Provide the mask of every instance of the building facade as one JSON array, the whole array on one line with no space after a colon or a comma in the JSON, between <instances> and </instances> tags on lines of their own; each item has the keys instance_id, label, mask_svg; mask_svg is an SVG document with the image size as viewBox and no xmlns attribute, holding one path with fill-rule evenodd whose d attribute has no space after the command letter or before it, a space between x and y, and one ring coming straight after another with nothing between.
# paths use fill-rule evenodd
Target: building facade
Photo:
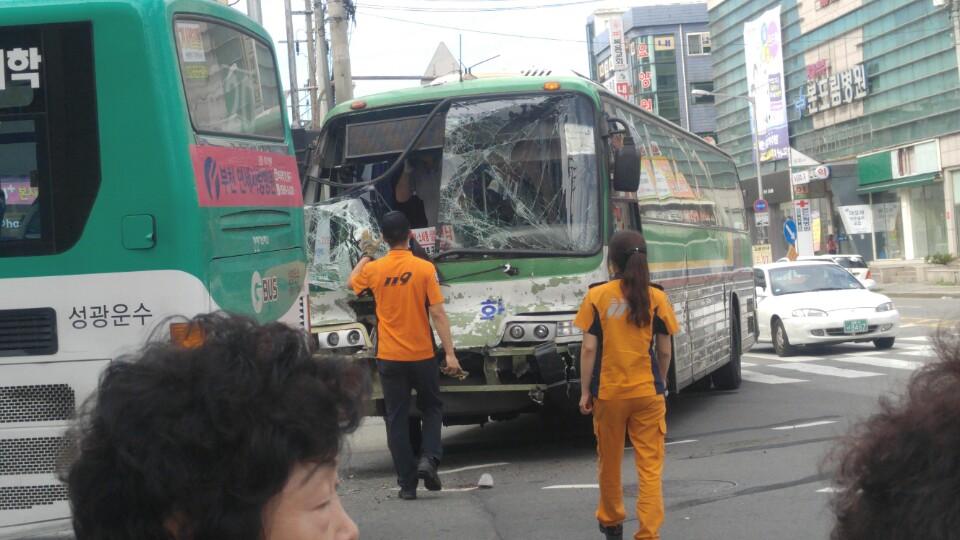
<instances>
[{"instance_id":1,"label":"building facade","mask_svg":"<svg viewBox=\"0 0 960 540\"><path fill-rule=\"evenodd\" d=\"M763 195L757 192L750 109L747 100L717 97L717 129L719 145L736 158L747 203L763 197L772 209L767 215L777 231L784 218L796 215L797 199L811 209L814 252L825 253L827 236L834 233L842 252L856 252L871 260L890 259L913 260L940 253L957 253L960 204L960 80L955 32L947 0L711 0L709 10L715 92L730 95L747 95L752 89L748 83L749 47L745 47L744 26L778 8L784 95L790 147L824 165L814 175L811 168L791 167L789 159L772 159L762 163ZM787 248L781 234L773 234L773 257L783 256ZM758 239L765 238L762 213L759 227L755 228Z\"/></svg>"},{"instance_id":2,"label":"building facade","mask_svg":"<svg viewBox=\"0 0 960 540\"><path fill-rule=\"evenodd\" d=\"M599 11L587 20L588 53L591 77L635 104L712 141L716 141L716 130L714 101L713 97L695 97L690 94L691 89L713 90L710 34L708 24L707 3L697 3L636 7L623 11ZM620 65L624 68L618 77L615 52L617 39L621 39L625 56Z\"/></svg>"}]
</instances>

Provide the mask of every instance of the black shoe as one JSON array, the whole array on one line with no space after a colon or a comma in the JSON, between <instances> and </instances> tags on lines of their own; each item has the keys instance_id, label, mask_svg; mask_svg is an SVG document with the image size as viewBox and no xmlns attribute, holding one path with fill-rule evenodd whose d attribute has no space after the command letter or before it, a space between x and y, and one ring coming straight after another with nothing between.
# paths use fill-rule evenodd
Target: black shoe
<instances>
[{"instance_id":1,"label":"black shoe","mask_svg":"<svg viewBox=\"0 0 960 540\"><path fill-rule=\"evenodd\" d=\"M403 500L416 500L417 496L416 489L409 489L401 488L399 494L399 498Z\"/></svg>"},{"instance_id":2,"label":"black shoe","mask_svg":"<svg viewBox=\"0 0 960 540\"><path fill-rule=\"evenodd\" d=\"M426 457L422 457L419 463L418 470L418 478L423 479L425 487L431 491L439 491L442 489L441 482L437 470L437 464L432 458Z\"/></svg>"},{"instance_id":3,"label":"black shoe","mask_svg":"<svg viewBox=\"0 0 960 540\"><path fill-rule=\"evenodd\" d=\"M601 523L599 526L600 531L605 535L603 540L623 540L623 528L622 524L614 526L603 526Z\"/></svg>"}]
</instances>

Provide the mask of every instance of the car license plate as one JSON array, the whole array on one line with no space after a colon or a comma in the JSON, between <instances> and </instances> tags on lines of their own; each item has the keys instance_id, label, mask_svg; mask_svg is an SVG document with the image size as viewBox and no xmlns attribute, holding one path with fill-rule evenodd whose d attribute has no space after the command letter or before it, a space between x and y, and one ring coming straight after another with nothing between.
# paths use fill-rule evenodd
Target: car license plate
<instances>
[{"instance_id":1,"label":"car license plate","mask_svg":"<svg viewBox=\"0 0 960 540\"><path fill-rule=\"evenodd\" d=\"M850 320L844 321L844 334L859 334L868 332L868 327L867 320L861 319L859 320Z\"/></svg>"}]
</instances>

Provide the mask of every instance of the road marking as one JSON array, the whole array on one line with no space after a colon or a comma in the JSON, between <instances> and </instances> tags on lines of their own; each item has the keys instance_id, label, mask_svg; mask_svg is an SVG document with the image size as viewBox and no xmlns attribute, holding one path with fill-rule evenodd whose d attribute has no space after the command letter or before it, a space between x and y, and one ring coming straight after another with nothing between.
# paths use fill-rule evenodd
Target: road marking
<instances>
[{"instance_id":1,"label":"road marking","mask_svg":"<svg viewBox=\"0 0 960 540\"><path fill-rule=\"evenodd\" d=\"M761 353L750 353L744 355L745 357L756 358L767 360L773 360L785 362L803 362L820 360L821 357L807 356L780 357L775 354Z\"/></svg>"},{"instance_id":2,"label":"road marking","mask_svg":"<svg viewBox=\"0 0 960 540\"><path fill-rule=\"evenodd\" d=\"M836 420L820 420L822 421L817 421L800 424L780 426L771 428L773 430L790 430L811 427L819 426L824 425L833 424L837 422Z\"/></svg>"},{"instance_id":3,"label":"road marking","mask_svg":"<svg viewBox=\"0 0 960 540\"><path fill-rule=\"evenodd\" d=\"M497 463L483 464L477 465L467 466L455 469L437 471L441 475L446 474L452 474L466 471L510 465L506 462L499 462Z\"/></svg>"},{"instance_id":4,"label":"road marking","mask_svg":"<svg viewBox=\"0 0 960 540\"><path fill-rule=\"evenodd\" d=\"M924 342L929 341L929 337L925 336L915 336L913 337L899 337L898 336L897 341L922 341Z\"/></svg>"},{"instance_id":5,"label":"road marking","mask_svg":"<svg viewBox=\"0 0 960 540\"><path fill-rule=\"evenodd\" d=\"M898 327L901 328L910 328L918 326L915 324L908 323L906 324L902 324Z\"/></svg>"},{"instance_id":6,"label":"road marking","mask_svg":"<svg viewBox=\"0 0 960 540\"><path fill-rule=\"evenodd\" d=\"M751 382L765 384L785 384L807 382L806 380L796 379L776 376L748 370L741 370L741 379Z\"/></svg>"},{"instance_id":7,"label":"road marking","mask_svg":"<svg viewBox=\"0 0 960 540\"><path fill-rule=\"evenodd\" d=\"M924 365L919 362L887 358L851 356L839 356L832 359L843 362L852 363L877 367L906 370L912 371Z\"/></svg>"},{"instance_id":8,"label":"road marking","mask_svg":"<svg viewBox=\"0 0 960 540\"><path fill-rule=\"evenodd\" d=\"M673 441L665 443L666 446L675 445L686 444L698 442L696 439L685 439L687 440L683 440Z\"/></svg>"},{"instance_id":9,"label":"road marking","mask_svg":"<svg viewBox=\"0 0 960 540\"><path fill-rule=\"evenodd\" d=\"M758 364L747 362L742 362L741 360L741 367L756 367L757 365Z\"/></svg>"},{"instance_id":10,"label":"road marking","mask_svg":"<svg viewBox=\"0 0 960 540\"><path fill-rule=\"evenodd\" d=\"M920 350L901 352L895 353L904 356L918 357L922 357L933 358L936 354L935 350L931 348L925 348Z\"/></svg>"},{"instance_id":11,"label":"road marking","mask_svg":"<svg viewBox=\"0 0 960 540\"><path fill-rule=\"evenodd\" d=\"M818 493L838 493L844 490L841 489L836 487L829 487L823 488L815 491Z\"/></svg>"},{"instance_id":12,"label":"road marking","mask_svg":"<svg viewBox=\"0 0 960 540\"><path fill-rule=\"evenodd\" d=\"M548 486L541 488L544 490L567 489L599 489L599 484L569 484L567 485L556 485Z\"/></svg>"},{"instance_id":13,"label":"road marking","mask_svg":"<svg viewBox=\"0 0 960 540\"><path fill-rule=\"evenodd\" d=\"M792 370L807 373L844 378L860 378L883 375L881 373L844 369L817 364L792 363L786 364L773 364L768 367Z\"/></svg>"},{"instance_id":14,"label":"road marking","mask_svg":"<svg viewBox=\"0 0 960 540\"><path fill-rule=\"evenodd\" d=\"M470 487L448 488L444 488L440 490L440 492L453 493L474 491L480 489L479 486L468 486ZM419 492L428 492L427 488L421 486L416 490ZM397 492L401 491L399 487L396 487L391 489L391 491Z\"/></svg>"}]
</instances>

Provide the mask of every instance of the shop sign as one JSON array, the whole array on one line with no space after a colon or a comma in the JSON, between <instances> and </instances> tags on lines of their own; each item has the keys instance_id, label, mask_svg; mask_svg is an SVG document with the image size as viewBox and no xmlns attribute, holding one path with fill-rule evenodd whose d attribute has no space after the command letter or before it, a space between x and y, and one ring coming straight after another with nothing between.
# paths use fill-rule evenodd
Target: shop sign
<instances>
[{"instance_id":1,"label":"shop sign","mask_svg":"<svg viewBox=\"0 0 960 540\"><path fill-rule=\"evenodd\" d=\"M791 177L792 184L796 187L797 186L808 184L813 180L821 180L829 178L830 174L830 167L825 165L821 165L811 169L798 172L792 174Z\"/></svg>"},{"instance_id":2,"label":"shop sign","mask_svg":"<svg viewBox=\"0 0 960 540\"><path fill-rule=\"evenodd\" d=\"M827 7L830 5L837 3L840 0L815 0L815 4L816 9L822 9Z\"/></svg>"},{"instance_id":3,"label":"shop sign","mask_svg":"<svg viewBox=\"0 0 960 540\"><path fill-rule=\"evenodd\" d=\"M761 244L759 245L754 245L752 249L753 261L753 265L770 264L773 262L771 244Z\"/></svg>"},{"instance_id":4,"label":"shop sign","mask_svg":"<svg viewBox=\"0 0 960 540\"><path fill-rule=\"evenodd\" d=\"M649 50L649 45L644 41L640 41L636 43L636 57L640 59L646 59L650 57ZM644 40L646 38L640 38Z\"/></svg>"},{"instance_id":5,"label":"shop sign","mask_svg":"<svg viewBox=\"0 0 960 540\"><path fill-rule=\"evenodd\" d=\"M666 51L675 50L675 43L673 35L662 35L660 36L655 36L654 41L654 51Z\"/></svg>"},{"instance_id":6,"label":"shop sign","mask_svg":"<svg viewBox=\"0 0 960 540\"><path fill-rule=\"evenodd\" d=\"M806 87L806 109L809 116L860 100L865 98L868 93L867 79L864 64L858 64L853 68L824 77L813 79L808 79Z\"/></svg>"},{"instance_id":7,"label":"shop sign","mask_svg":"<svg viewBox=\"0 0 960 540\"><path fill-rule=\"evenodd\" d=\"M640 108L649 112L653 112L654 108L653 99L651 98L643 98L639 100L639 104Z\"/></svg>"},{"instance_id":8,"label":"shop sign","mask_svg":"<svg viewBox=\"0 0 960 540\"><path fill-rule=\"evenodd\" d=\"M829 62L825 59L820 59L815 64L806 65L807 79L815 79L829 75Z\"/></svg>"},{"instance_id":9,"label":"shop sign","mask_svg":"<svg viewBox=\"0 0 960 540\"><path fill-rule=\"evenodd\" d=\"M801 200L794 203L796 227L796 245L799 255L804 256L813 255L813 248L812 227L813 221L811 213L811 203L806 200Z\"/></svg>"},{"instance_id":10,"label":"shop sign","mask_svg":"<svg viewBox=\"0 0 960 540\"><path fill-rule=\"evenodd\" d=\"M873 222L873 214L869 205L851 205L838 207L846 234L869 234L874 231Z\"/></svg>"},{"instance_id":11,"label":"shop sign","mask_svg":"<svg viewBox=\"0 0 960 540\"><path fill-rule=\"evenodd\" d=\"M615 71L621 71L627 69L626 52L623 37L623 24L620 14L615 14L609 21L610 40L611 46L611 52L613 59L613 67Z\"/></svg>"},{"instance_id":12,"label":"shop sign","mask_svg":"<svg viewBox=\"0 0 960 540\"><path fill-rule=\"evenodd\" d=\"M877 230L881 232L895 232L897 220L900 210L900 202L893 202L891 203L875 203L873 206L873 214L874 224Z\"/></svg>"}]
</instances>

